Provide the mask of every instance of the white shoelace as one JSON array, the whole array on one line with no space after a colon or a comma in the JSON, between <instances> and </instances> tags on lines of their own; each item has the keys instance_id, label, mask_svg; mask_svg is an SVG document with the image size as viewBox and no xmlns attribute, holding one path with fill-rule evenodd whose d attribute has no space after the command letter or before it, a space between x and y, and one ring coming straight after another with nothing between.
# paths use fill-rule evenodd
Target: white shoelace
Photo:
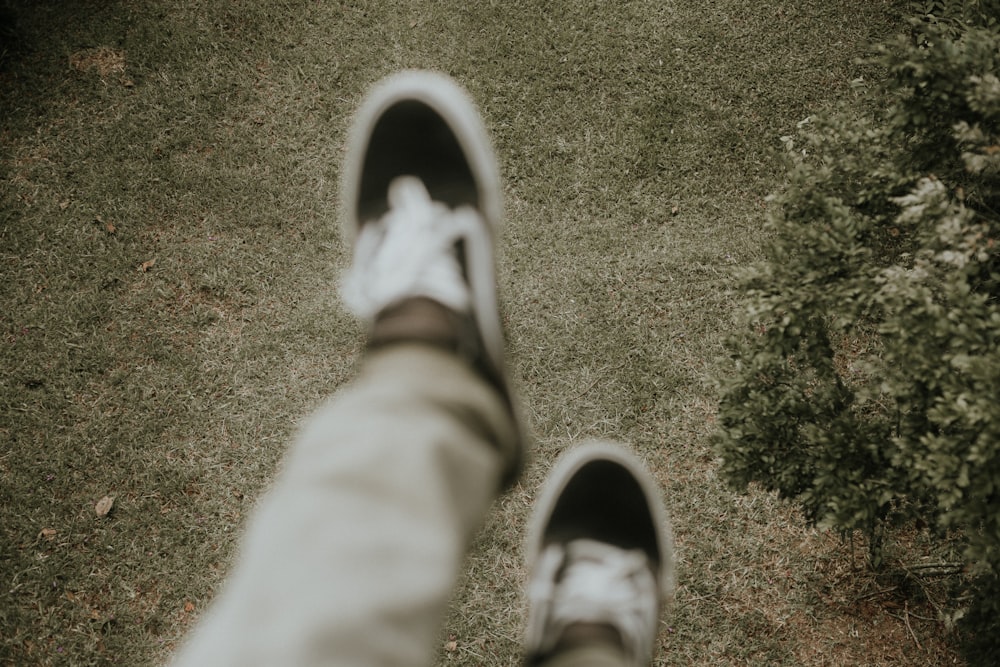
<instances>
[{"instance_id":1,"label":"white shoelace","mask_svg":"<svg viewBox=\"0 0 1000 667\"><path fill-rule=\"evenodd\" d=\"M432 201L423 183L414 176L402 176L394 180L389 187L389 211L379 220L364 224L357 239L352 265L342 279L341 296L348 309L358 317L370 320L387 307L411 297L420 296L431 298L457 312L467 312L470 307L470 295L454 250L455 242L464 237L471 227L482 224L473 208L465 207L453 210L439 202Z\"/></svg>"},{"instance_id":2,"label":"white shoelace","mask_svg":"<svg viewBox=\"0 0 1000 667\"><path fill-rule=\"evenodd\" d=\"M581 622L609 624L620 632L627 658L635 665L646 665L650 659L659 613L657 585L646 554L640 550L626 551L601 542L581 539L566 545L550 545L541 554L529 591L533 618L529 622L528 645L544 655L553 649L568 625Z\"/></svg>"}]
</instances>

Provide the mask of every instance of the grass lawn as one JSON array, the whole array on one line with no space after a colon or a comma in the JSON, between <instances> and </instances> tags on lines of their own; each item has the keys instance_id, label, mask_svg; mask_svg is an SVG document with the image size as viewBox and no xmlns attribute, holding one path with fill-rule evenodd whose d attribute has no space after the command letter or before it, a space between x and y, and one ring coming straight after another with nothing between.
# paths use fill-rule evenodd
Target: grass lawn
<instances>
[{"instance_id":1,"label":"grass lawn","mask_svg":"<svg viewBox=\"0 0 1000 667\"><path fill-rule=\"evenodd\" d=\"M242 526L303 418L350 377L363 346L363 331L337 304L334 286L347 259L335 219L344 130L364 90L383 75L403 67L435 68L457 77L479 103L500 155L509 217L499 252L512 362L535 437L535 454L523 482L499 502L474 546L441 636L438 665L516 665L524 613L520 543L535 490L557 454L584 438L601 437L631 442L656 472L673 518L678 562L677 600L662 629L657 664L936 665L960 661L927 596L900 597L835 535L806 527L794 509L761 492L734 494L719 478L711 445L718 379L727 369L723 340L741 319L735 272L758 258L768 195L782 183L781 141L804 118L859 95L853 81L879 74L855 62L878 40L903 29L903 0L682 0L562 1L80 0L11 0L16 19L0 65L0 665L150 664L163 661L208 605L227 570ZM100 517L94 506L113 497L111 511Z\"/></svg>"}]
</instances>

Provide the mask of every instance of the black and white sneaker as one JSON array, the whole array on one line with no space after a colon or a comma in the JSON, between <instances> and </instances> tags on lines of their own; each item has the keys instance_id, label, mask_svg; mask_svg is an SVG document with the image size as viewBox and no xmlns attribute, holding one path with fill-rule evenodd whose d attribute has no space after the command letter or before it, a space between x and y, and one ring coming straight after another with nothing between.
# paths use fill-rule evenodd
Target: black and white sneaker
<instances>
[{"instance_id":1,"label":"black and white sneaker","mask_svg":"<svg viewBox=\"0 0 1000 667\"><path fill-rule=\"evenodd\" d=\"M423 71L403 71L384 80L374 87L359 109L349 135L342 182L341 202L344 237L353 247L353 260L341 283L341 297L350 311L373 324L370 343L373 347L404 341L421 341L450 348L470 361L503 395L522 434L523 428L513 401L504 355L504 339L498 307L494 243L502 218L501 188L495 156L476 107L458 85L444 75ZM508 463L504 486L515 480L523 463L524 436L515 451L505 452Z\"/></svg>"},{"instance_id":2,"label":"black and white sneaker","mask_svg":"<svg viewBox=\"0 0 1000 667\"><path fill-rule=\"evenodd\" d=\"M542 489L529 525L526 555L530 571L528 587L529 614L525 640L526 664L531 665L545 661L559 648L567 629L577 625L604 626L618 636L627 665L648 666L654 649L661 609L673 592L673 555L669 523L656 483L638 459L623 447L603 442L591 442L571 450L558 461Z\"/></svg>"}]
</instances>

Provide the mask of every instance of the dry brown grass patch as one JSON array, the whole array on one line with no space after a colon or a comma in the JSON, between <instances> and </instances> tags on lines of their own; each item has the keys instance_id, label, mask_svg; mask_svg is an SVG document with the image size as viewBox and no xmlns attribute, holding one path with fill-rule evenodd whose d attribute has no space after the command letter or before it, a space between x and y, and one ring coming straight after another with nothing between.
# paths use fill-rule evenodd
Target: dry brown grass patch
<instances>
[{"instance_id":1,"label":"dry brown grass patch","mask_svg":"<svg viewBox=\"0 0 1000 667\"><path fill-rule=\"evenodd\" d=\"M126 56L125 51L107 46L102 46L94 48L86 49L71 54L69 58L69 64L72 69L81 72L96 71L102 78L106 78L113 74L123 74L126 69Z\"/></svg>"}]
</instances>

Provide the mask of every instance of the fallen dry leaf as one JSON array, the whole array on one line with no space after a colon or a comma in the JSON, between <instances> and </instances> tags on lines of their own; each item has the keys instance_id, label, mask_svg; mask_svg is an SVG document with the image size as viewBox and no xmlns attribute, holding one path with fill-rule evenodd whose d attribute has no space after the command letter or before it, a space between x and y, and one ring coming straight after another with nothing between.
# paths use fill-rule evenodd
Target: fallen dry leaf
<instances>
[{"instance_id":1,"label":"fallen dry leaf","mask_svg":"<svg viewBox=\"0 0 1000 667\"><path fill-rule=\"evenodd\" d=\"M149 260L142 263L139 268L139 271L144 273L148 271L155 266L156 262L155 258Z\"/></svg>"},{"instance_id":2,"label":"fallen dry leaf","mask_svg":"<svg viewBox=\"0 0 1000 667\"><path fill-rule=\"evenodd\" d=\"M108 496L104 496L95 504L95 511L98 517L104 517L108 515L112 508L114 503L114 497Z\"/></svg>"},{"instance_id":3,"label":"fallen dry leaf","mask_svg":"<svg viewBox=\"0 0 1000 667\"><path fill-rule=\"evenodd\" d=\"M48 528L44 528L39 532L39 537L42 537L48 540L52 540L57 533L57 529Z\"/></svg>"}]
</instances>

